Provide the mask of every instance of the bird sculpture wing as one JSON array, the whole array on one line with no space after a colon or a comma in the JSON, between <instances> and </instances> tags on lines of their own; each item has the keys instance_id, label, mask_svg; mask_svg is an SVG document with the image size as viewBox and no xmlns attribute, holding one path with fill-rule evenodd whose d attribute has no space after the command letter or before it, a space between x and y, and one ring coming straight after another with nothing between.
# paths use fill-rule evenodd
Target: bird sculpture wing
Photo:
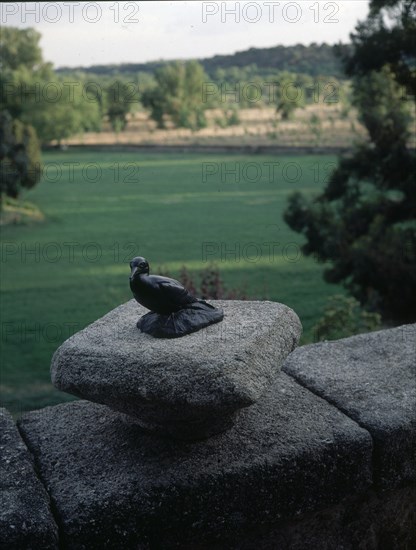
<instances>
[{"instance_id":1,"label":"bird sculpture wing","mask_svg":"<svg viewBox=\"0 0 416 550\"><path fill-rule=\"evenodd\" d=\"M182 284L177 281L173 279L169 279L162 281L158 282L158 285L162 294L165 294L168 301L174 301L175 303L184 305L196 302L197 298L192 295Z\"/></svg>"}]
</instances>

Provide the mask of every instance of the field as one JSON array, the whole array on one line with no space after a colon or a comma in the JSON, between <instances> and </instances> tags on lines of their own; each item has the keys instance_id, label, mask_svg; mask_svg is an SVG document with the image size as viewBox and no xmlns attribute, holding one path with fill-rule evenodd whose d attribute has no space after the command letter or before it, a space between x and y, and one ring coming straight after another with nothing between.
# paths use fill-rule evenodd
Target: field
<instances>
[{"instance_id":1,"label":"field","mask_svg":"<svg viewBox=\"0 0 416 550\"><path fill-rule=\"evenodd\" d=\"M1 286L2 336L2 403L15 412L61 402L67 397L52 388L49 377L51 355L64 339L131 297L128 285L129 259L138 253L148 258L155 271L161 268L176 277L184 264L195 275L212 261L218 266L228 287L244 288L250 297L284 302L296 310L304 326L304 342L312 340L311 328L320 316L328 296L343 291L338 287L326 284L322 278L322 266L301 255L299 248L304 240L289 229L281 218L288 194L296 189L311 194L319 191L336 159L332 156L292 156L282 157L238 155L168 154L69 149L44 154L43 182L22 197L38 206L44 215L44 221L10 224L2 228Z\"/></svg>"},{"instance_id":2,"label":"field","mask_svg":"<svg viewBox=\"0 0 416 550\"><path fill-rule=\"evenodd\" d=\"M90 132L63 140L63 143L70 145L105 145L114 144L127 145L131 144L156 145L231 145L308 147L349 147L367 134L357 118L356 110L339 103L335 104L317 104L309 105L304 109L296 109L292 120L282 120L274 108L267 107L238 110L239 124L224 127L221 121L224 117L224 111L220 109L206 110L207 127L196 131L185 128L177 128L168 120L165 129L159 129L146 111L130 112L126 129L118 134L112 130L108 121L103 121L102 132Z\"/></svg>"}]
</instances>

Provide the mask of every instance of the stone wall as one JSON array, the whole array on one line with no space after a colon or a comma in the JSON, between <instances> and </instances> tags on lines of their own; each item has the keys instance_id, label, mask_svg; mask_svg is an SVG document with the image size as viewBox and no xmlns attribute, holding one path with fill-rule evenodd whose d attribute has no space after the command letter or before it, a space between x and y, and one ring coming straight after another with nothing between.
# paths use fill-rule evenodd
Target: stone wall
<instances>
[{"instance_id":1,"label":"stone wall","mask_svg":"<svg viewBox=\"0 0 416 550\"><path fill-rule=\"evenodd\" d=\"M82 400L23 414L16 426L7 411L1 410L1 469L2 501L0 516L0 547L10 549L179 549L301 550L406 549L416 548L416 324L397 328L298 348L292 352L258 401L242 409L233 426L224 432L196 441L183 441L146 432L123 414L105 405Z\"/></svg>"}]
</instances>

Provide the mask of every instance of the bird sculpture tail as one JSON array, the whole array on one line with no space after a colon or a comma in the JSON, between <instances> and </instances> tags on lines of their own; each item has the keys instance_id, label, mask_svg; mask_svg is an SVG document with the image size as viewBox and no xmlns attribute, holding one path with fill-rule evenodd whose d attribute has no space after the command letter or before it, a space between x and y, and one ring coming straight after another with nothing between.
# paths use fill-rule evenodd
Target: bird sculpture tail
<instances>
[{"instance_id":1,"label":"bird sculpture tail","mask_svg":"<svg viewBox=\"0 0 416 550\"><path fill-rule=\"evenodd\" d=\"M204 300L202 299L198 299L198 301L196 303L205 305L206 306L209 308L213 309L217 309L215 307Z\"/></svg>"}]
</instances>

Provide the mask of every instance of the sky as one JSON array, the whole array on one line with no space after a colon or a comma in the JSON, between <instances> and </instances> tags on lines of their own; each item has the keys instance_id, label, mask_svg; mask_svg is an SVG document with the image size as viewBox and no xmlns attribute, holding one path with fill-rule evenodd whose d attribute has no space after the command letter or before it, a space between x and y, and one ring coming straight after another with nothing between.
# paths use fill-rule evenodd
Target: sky
<instances>
[{"instance_id":1,"label":"sky","mask_svg":"<svg viewBox=\"0 0 416 550\"><path fill-rule=\"evenodd\" d=\"M268 1L263 2L248 1L232 2L179 1L171 2L35 2L15 3L5 2L0 5L1 25L36 28L42 35L41 43L44 59L53 63L55 67L68 67L126 63L139 63L157 60L204 58L219 54L230 54L253 47L264 48L279 45L309 44L313 42L333 44L340 41L346 42L358 21L366 18L369 0L329 0Z\"/></svg>"}]
</instances>

